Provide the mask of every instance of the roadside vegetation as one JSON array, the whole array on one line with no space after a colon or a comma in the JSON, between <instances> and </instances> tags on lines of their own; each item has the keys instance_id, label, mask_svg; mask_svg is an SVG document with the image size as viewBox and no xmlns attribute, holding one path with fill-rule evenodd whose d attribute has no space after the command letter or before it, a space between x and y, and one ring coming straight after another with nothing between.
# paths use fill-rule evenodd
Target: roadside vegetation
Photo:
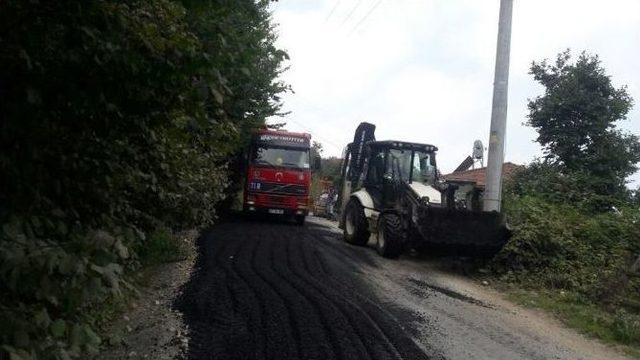
<instances>
[{"instance_id":1,"label":"roadside vegetation","mask_svg":"<svg viewBox=\"0 0 640 360\"><path fill-rule=\"evenodd\" d=\"M311 190L311 198L315 201L321 193L320 184L321 180L329 182L336 189L338 188L342 162L343 159L333 156L335 157L321 157L321 164L320 169L312 173ZM312 159L316 156L321 156L323 152L323 148L321 143L314 141L313 145L311 149Z\"/></svg>"},{"instance_id":2,"label":"roadside vegetation","mask_svg":"<svg viewBox=\"0 0 640 360\"><path fill-rule=\"evenodd\" d=\"M567 324L603 340L628 345L640 350L640 212L637 192L628 190L625 179L637 170L636 164L640 161L640 143L637 137L619 130L616 123L624 119L633 103L624 86L615 89L597 57L582 52L573 63L569 51L558 55L554 63L532 63L531 75L546 88L544 94L529 102L528 124L538 131L537 141L543 146L545 156L529 165L507 183L504 192L504 209L513 228L513 237L492 263L492 269L504 283L515 285L512 289L513 298L527 305L546 309L560 316Z\"/></svg>"},{"instance_id":3,"label":"roadside vegetation","mask_svg":"<svg viewBox=\"0 0 640 360\"><path fill-rule=\"evenodd\" d=\"M175 259L177 249L172 232L182 229L207 226L213 222L231 175L227 161L244 146L252 129L264 125L265 118L280 113L279 95L288 88L276 80L288 55L274 46L275 34L267 7L269 1L238 0L192 1L156 0L47 2L10 0L0 3L0 177L0 357L15 359L54 358L58 359L79 358L97 350L104 341L96 327L105 309L135 292L131 274L155 263Z\"/></svg>"}]
</instances>

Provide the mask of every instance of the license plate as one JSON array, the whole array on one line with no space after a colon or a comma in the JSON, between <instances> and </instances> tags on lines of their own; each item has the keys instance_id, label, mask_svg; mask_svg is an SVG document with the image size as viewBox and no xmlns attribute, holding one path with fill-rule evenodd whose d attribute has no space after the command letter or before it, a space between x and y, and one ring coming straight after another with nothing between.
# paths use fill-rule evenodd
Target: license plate
<instances>
[{"instance_id":1,"label":"license plate","mask_svg":"<svg viewBox=\"0 0 640 360\"><path fill-rule=\"evenodd\" d=\"M269 209L268 212L270 214L284 214L284 210L280 209Z\"/></svg>"}]
</instances>

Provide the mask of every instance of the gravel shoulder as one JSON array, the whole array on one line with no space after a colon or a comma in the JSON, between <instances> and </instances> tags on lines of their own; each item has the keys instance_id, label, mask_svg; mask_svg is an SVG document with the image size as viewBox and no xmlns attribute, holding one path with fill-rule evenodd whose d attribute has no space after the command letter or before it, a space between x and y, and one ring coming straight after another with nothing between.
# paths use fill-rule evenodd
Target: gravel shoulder
<instances>
[{"instance_id":1,"label":"gravel shoulder","mask_svg":"<svg viewBox=\"0 0 640 360\"><path fill-rule=\"evenodd\" d=\"M186 259L182 261L163 264L148 270L143 287L139 289L140 294L130 305L128 309L120 318L115 321L107 331L113 334L113 344L102 350L95 358L102 360L131 359L156 359L160 360L181 359L188 350L188 328L183 319L182 313L176 310L174 304L176 300L182 293L183 286L187 283L191 276L197 255L195 243L198 235L196 231L189 231L178 235L179 240L184 242L184 250L187 254Z\"/></svg>"}]
</instances>

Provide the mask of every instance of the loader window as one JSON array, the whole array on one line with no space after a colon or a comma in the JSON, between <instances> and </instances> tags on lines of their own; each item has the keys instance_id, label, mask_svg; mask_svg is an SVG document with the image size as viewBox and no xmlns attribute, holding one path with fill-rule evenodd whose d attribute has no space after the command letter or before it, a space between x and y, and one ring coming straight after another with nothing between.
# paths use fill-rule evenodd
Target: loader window
<instances>
[{"instance_id":1,"label":"loader window","mask_svg":"<svg viewBox=\"0 0 640 360\"><path fill-rule=\"evenodd\" d=\"M436 167L434 166L434 162L432 158L432 154L416 151L413 159L412 180L413 181L419 182L427 184L433 184L436 179Z\"/></svg>"},{"instance_id":2,"label":"loader window","mask_svg":"<svg viewBox=\"0 0 640 360\"><path fill-rule=\"evenodd\" d=\"M367 183L371 185L377 185L382 183L382 177L384 173L384 152L379 152L370 157L370 162L368 168L367 178Z\"/></svg>"},{"instance_id":3,"label":"loader window","mask_svg":"<svg viewBox=\"0 0 640 360\"><path fill-rule=\"evenodd\" d=\"M386 175L390 175L393 180L400 181L408 182L410 178L412 151L408 150L394 149L389 150L389 157L387 163Z\"/></svg>"}]
</instances>

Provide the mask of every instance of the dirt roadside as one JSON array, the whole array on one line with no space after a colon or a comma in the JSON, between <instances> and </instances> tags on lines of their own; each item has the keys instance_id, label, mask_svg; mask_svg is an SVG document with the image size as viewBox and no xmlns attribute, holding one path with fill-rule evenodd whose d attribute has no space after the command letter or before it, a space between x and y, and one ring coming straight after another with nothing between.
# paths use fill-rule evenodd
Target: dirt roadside
<instances>
[{"instance_id":1,"label":"dirt roadside","mask_svg":"<svg viewBox=\"0 0 640 360\"><path fill-rule=\"evenodd\" d=\"M183 319L183 315L173 308L175 301L182 293L182 287L189 279L192 273L197 255L197 250L195 244L198 234L195 230L178 234L178 239L183 242L183 248L186 253L185 260L160 265L150 270L145 284L140 290L140 296L132 302L128 310L118 319L113 323L107 332L114 334L110 346L105 347L94 359L99 360L134 359L156 359L160 360L181 359L188 350L188 328Z\"/></svg>"},{"instance_id":2,"label":"dirt roadside","mask_svg":"<svg viewBox=\"0 0 640 360\"><path fill-rule=\"evenodd\" d=\"M443 357L453 359L486 359L490 358L529 359L631 359L621 351L569 329L552 316L539 310L525 308L506 300L505 295L494 289L459 273L459 268L452 272L450 264L444 265L442 261L406 254L394 262L374 256L370 265L376 270L368 271L370 283L382 301L391 304L392 313L405 320L405 324L413 334L416 342L437 350ZM321 220L327 226L332 227L339 238L340 231L334 223ZM371 247L374 239L370 239L369 247Z\"/></svg>"},{"instance_id":3,"label":"dirt roadside","mask_svg":"<svg viewBox=\"0 0 640 360\"><path fill-rule=\"evenodd\" d=\"M483 305L499 313L496 317L498 321L503 321L506 328L514 329L515 332L521 332L533 338L540 339L552 338L553 342L547 343L561 353L564 352L578 354L586 359L601 359L605 360L630 359L624 352L622 348L607 344L579 333L569 328L551 314L539 309L523 307L506 299L507 295L493 287L487 282L477 281L465 276L449 270L437 260L420 263L417 267L417 271L428 271L431 278L442 284L447 284L448 288L459 294L464 294L470 298L478 301Z\"/></svg>"}]
</instances>

